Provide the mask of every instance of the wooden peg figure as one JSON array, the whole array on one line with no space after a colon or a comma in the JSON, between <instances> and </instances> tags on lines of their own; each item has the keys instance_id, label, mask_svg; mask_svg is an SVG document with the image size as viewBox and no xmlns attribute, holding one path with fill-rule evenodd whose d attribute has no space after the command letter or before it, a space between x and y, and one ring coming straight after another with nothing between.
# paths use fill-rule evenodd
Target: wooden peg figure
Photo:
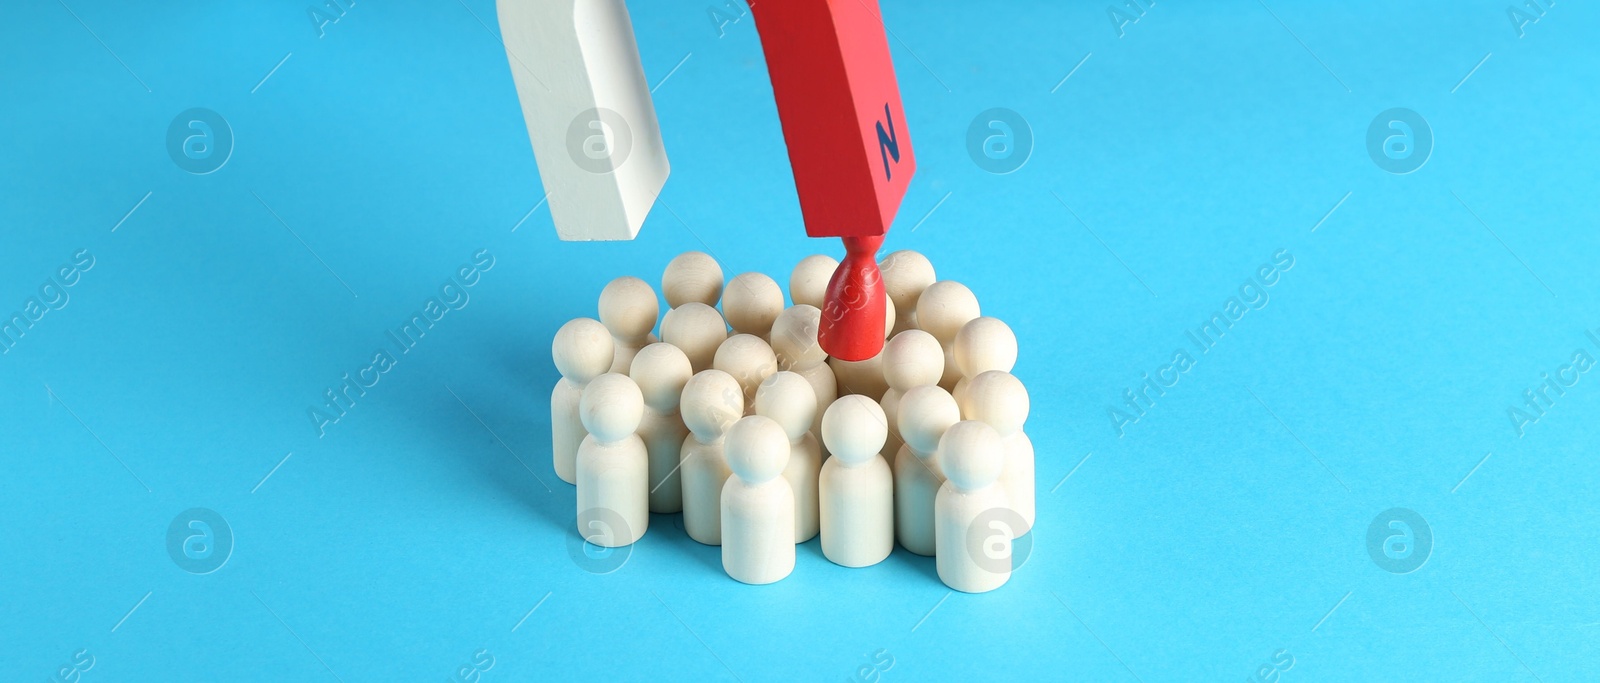
<instances>
[{"instance_id":1,"label":"wooden peg figure","mask_svg":"<svg viewBox=\"0 0 1600 683\"><path fill-rule=\"evenodd\" d=\"M721 491L731 473L725 455L725 436L728 429L743 415L744 407L743 393L737 381L727 373L717 370L705 370L694 375L685 386L681 395L680 412L691 435L684 440L681 455L682 506L685 531L695 541L709 545L720 545L722 541L720 506Z\"/></svg>"},{"instance_id":2,"label":"wooden peg figure","mask_svg":"<svg viewBox=\"0 0 1600 683\"><path fill-rule=\"evenodd\" d=\"M925 289L919 297L916 309L917 323L919 328L928 332L938 339L946 355L945 369L938 385L952 392L961 375L953 356L955 338L964 325L982 314L977 299L970 289L958 282L946 280L936 282Z\"/></svg>"},{"instance_id":3,"label":"wooden peg figure","mask_svg":"<svg viewBox=\"0 0 1600 683\"><path fill-rule=\"evenodd\" d=\"M1029 410L1029 396L1022 382L1008 372L993 370L978 374L966 388L962 410L963 418L982 421L995 429L1002 441L1003 466L999 481L1022 523L1014 532L1014 538L1029 532L1035 520L1035 457L1033 445L1023 429Z\"/></svg>"},{"instance_id":4,"label":"wooden peg figure","mask_svg":"<svg viewBox=\"0 0 1600 683\"><path fill-rule=\"evenodd\" d=\"M720 345L714 355L712 367L727 373L738 381L745 395L745 414L753 414L756 388L768 377L778 371L776 356L768 343L759 337L749 334L735 334Z\"/></svg>"},{"instance_id":5,"label":"wooden peg figure","mask_svg":"<svg viewBox=\"0 0 1600 683\"><path fill-rule=\"evenodd\" d=\"M682 391L692 375L691 363L683 352L670 344L658 342L645 347L633 358L629 375L641 389L644 402L644 416L637 432L645 444L649 460L650 511L654 513L676 513L682 511L682 486L679 474L681 449L689 434L679 410Z\"/></svg>"},{"instance_id":6,"label":"wooden peg figure","mask_svg":"<svg viewBox=\"0 0 1600 683\"><path fill-rule=\"evenodd\" d=\"M948 478L937 494L935 518L937 555L936 567L939 577L950 588L969 593L987 592L1001 586L1009 579L1011 571L1011 539L1009 531L988 528L1010 513L1010 504L997 482L1002 468L1001 440L991 427L979 421L963 421L951 427L941 438L939 448L941 461Z\"/></svg>"},{"instance_id":7,"label":"wooden peg figure","mask_svg":"<svg viewBox=\"0 0 1600 683\"><path fill-rule=\"evenodd\" d=\"M793 571L795 560L793 492L782 474L789 456L790 442L781 426L769 418L756 415L742 418L729 429L726 448L728 462L733 474L724 486L721 497L723 567L730 577L747 584L768 584L785 578Z\"/></svg>"},{"instance_id":8,"label":"wooden peg figure","mask_svg":"<svg viewBox=\"0 0 1600 683\"><path fill-rule=\"evenodd\" d=\"M893 479L889 466L879 452L887 434L885 416L879 404L863 396L845 396L828 406L823 419L823 437L834 455L823 464L819 484L821 546L825 557L837 564L848 567L865 567L881 562L892 552L894 541Z\"/></svg>"},{"instance_id":9,"label":"wooden peg figure","mask_svg":"<svg viewBox=\"0 0 1600 683\"><path fill-rule=\"evenodd\" d=\"M917 328L915 310L918 298L927 287L937 281L932 263L923 255L913 250L899 250L884 257L879 263L887 297L895 311L895 322L891 330L891 338L904 330Z\"/></svg>"},{"instance_id":10,"label":"wooden peg figure","mask_svg":"<svg viewBox=\"0 0 1600 683\"><path fill-rule=\"evenodd\" d=\"M1018 348L1016 337L1008 325L998 319L990 317L978 317L966 323L957 334L952 347L952 357L961 376L951 393L961 405L966 387L974 377L984 372L995 370L1011 372L1017 360Z\"/></svg>"},{"instance_id":11,"label":"wooden peg figure","mask_svg":"<svg viewBox=\"0 0 1600 683\"><path fill-rule=\"evenodd\" d=\"M885 414L889 418L888 435L883 453L886 458L895 456L903 442L898 430L897 423L899 401L905 392L917 387L937 384L943 375L944 353L938 341L929 333L919 330L907 330L895 336L885 347L883 354L883 374L889 386L880 402Z\"/></svg>"},{"instance_id":12,"label":"wooden peg figure","mask_svg":"<svg viewBox=\"0 0 1600 683\"><path fill-rule=\"evenodd\" d=\"M572 485L576 480L576 458L579 447L587 433L580 418L580 403L583 391L590 382L607 371L614 359L614 343L610 333L600 322L587 318L579 318L568 322L558 330L552 344L552 354L555 366L562 376L551 393L552 460L555 473L564 481Z\"/></svg>"},{"instance_id":13,"label":"wooden peg figure","mask_svg":"<svg viewBox=\"0 0 1600 683\"><path fill-rule=\"evenodd\" d=\"M772 328L771 345L777 358L779 369L796 373L806 379L813 389L818 407L811 428L812 434L819 439L822 414L837 396L837 381L816 336L821 313L812 305L801 303L786 309L775 321ZM824 444L823 457L827 458L828 452Z\"/></svg>"},{"instance_id":14,"label":"wooden peg figure","mask_svg":"<svg viewBox=\"0 0 1600 683\"><path fill-rule=\"evenodd\" d=\"M804 378L794 372L780 371L767 378L758 389L755 402L755 414L771 418L783 428L791 445L790 455L783 473L794 494L795 508L794 542L803 543L818 535L818 479L822 463L821 450L817 439L809 431L816 408L815 394Z\"/></svg>"},{"instance_id":15,"label":"wooden peg figure","mask_svg":"<svg viewBox=\"0 0 1600 683\"><path fill-rule=\"evenodd\" d=\"M608 373L595 379L584 389L580 410L583 423L589 433L580 446L576 462L577 509L579 534L587 534L597 527L619 525L607 538L584 537L591 542L606 547L625 546L637 541L647 530L649 519L648 455L644 444L636 433L644 412L643 397L637 385L625 375Z\"/></svg>"},{"instance_id":16,"label":"wooden peg figure","mask_svg":"<svg viewBox=\"0 0 1600 683\"><path fill-rule=\"evenodd\" d=\"M936 385L913 388L900 400L898 424L905 442L897 456L894 468L895 488L895 516L896 538L902 547L915 554L929 556L935 554L934 513L935 496L945 479L937 459L938 446L945 431L960 420L959 408L948 393Z\"/></svg>"},{"instance_id":17,"label":"wooden peg figure","mask_svg":"<svg viewBox=\"0 0 1600 683\"><path fill-rule=\"evenodd\" d=\"M651 331L656 327L659 310L659 304L654 290L642 279L630 276L623 276L613 280L603 289L599 299L599 318L614 338L614 358L608 372L628 374L634 355L644 346L658 341Z\"/></svg>"}]
</instances>

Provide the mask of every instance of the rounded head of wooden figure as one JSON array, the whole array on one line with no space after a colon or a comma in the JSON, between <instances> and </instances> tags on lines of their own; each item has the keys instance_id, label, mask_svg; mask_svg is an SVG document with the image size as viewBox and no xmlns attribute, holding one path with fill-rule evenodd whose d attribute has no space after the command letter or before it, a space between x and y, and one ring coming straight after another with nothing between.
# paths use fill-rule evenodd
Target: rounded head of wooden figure
<instances>
[{"instance_id":1,"label":"rounded head of wooden figure","mask_svg":"<svg viewBox=\"0 0 1600 683\"><path fill-rule=\"evenodd\" d=\"M557 370L564 378L583 385L608 371L612 362L615 350L614 341L608 329L598 321L588 318L577 318L566 323L557 331L552 344L552 357Z\"/></svg>"},{"instance_id":2,"label":"rounded head of wooden figure","mask_svg":"<svg viewBox=\"0 0 1600 683\"><path fill-rule=\"evenodd\" d=\"M809 304L800 303L783 311L775 321L771 329L771 346L782 368L791 369L812 367L826 360L827 356L818 341L817 336L821 313L819 309Z\"/></svg>"},{"instance_id":3,"label":"rounded head of wooden figure","mask_svg":"<svg viewBox=\"0 0 1600 683\"><path fill-rule=\"evenodd\" d=\"M919 297L916 306L917 325L920 329L928 331L944 345L951 345L962 326L981 315L979 303L975 295L964 285L955 281L946 280L936 282L926 288Z\"/></svg>"},{"instance_id":4,"label":"rounded head of wooden figure","mask_svg":"<svg viewBox=\"0 0 1600 683\"><path fill-rule=\"evenodd\" d=\"M715 259L706 253L690 250L679 255L669 262L662 275L662 290L670 308L675 308L690 302L697 302L714 307L721 297L724 279L723 271Z\"/></svg>"},{"instance_id":5,"label":"rounded head of wooden figure","mask_svg":"<svg viewBox=\"0 0 1600 683\"><path fill-rule=\"evenodd\" d=\"M982 421L994 428L1003 437L1008 436L1022 429L1030 411L1030 400L1027 390L1019 379L1007 372L993 370L981 373L969 382L963 396L962 413L969 419Z\"/></svg>"},{"instance_id":6,"label":"rounded head of wooden figure","mask_svg":"<svg viewBox=\"0 0 1600 683\"><path fill-rule=\"evenodd\" d=\"M816 254L805 257L799 262L792 272L790 279L790 297L795 306L803 304L820 309L824 302L828 282L840 263L828 255Z\"/></svg>"},{"instance_id":7,"label":"rounded head of wooden figure","mask_svg":"<svg viewBox=\"0 0 1600 683\"><path fill-rule=\"evenodd\" d=\"M730 337L719 346L713 358L713 367L728 373L737 379L746 392L747 400L753 401L755 389L768 376L777 371L777 360L769 344L759 337L749 334L737 334Z\"/></svg>"},{"instance_id":8,"label":"rounded head of wooden figure","mask_svg":"<svg viewBox=\"0 0 1600 683\"><path fill-rule=\"evenodd\" d=\"M1018 355L1018 346L1015 334L1003 321L992 317L978 317L966 323L956 335L953 345L953 359L963 376L970 378L987 371L996 370L1010 372L1015 365Z\"/></svg>"},{"instance_id":9,"label":"rounded head of wooden figure","mask_svg":"<svg viewBox=\"0 0 1600 683\"><path fill-rule=\"evenodd\" d=\"M936 385L926 385L913 388L904 394L900 400L897 416L897 426L903 439L919 457L930 457L938 448L940 438L946 430L961 420L960 410L951 394Z\"/></svg>"},{"instance_id":10,"label":"rounded head of wooden figure","mask_svg":"<svg viewBox=\"0 0 1600 683\"><path fill-rule=\"evenodd\" d=\"M656 325L660 307L655 292L648 283L638 277L624 276L615 279L606 285L599 298L599 312L600 320L616 338L627 340L644 340Z\"/></svg>"},{"instance_id":11,"label":"rounded head of wooden figure","mask_svg":"<svg viewBox=\"0 0 1600 683\"><path fill-rule=\"evenodd\" d=\"M916 328L901 332L888 342L883 353L883 375L889 386L902 392L918 386L937 384L943 374L945 356L938 340L928 332Z\"/></svg>"},{"instance_id":12,"label":"rounded head of wooden figure","mask_svg":"<svg viewBox=\"0 0 1600 683\"><path fill-rule=\"evenodd\" d=\"M974 420L968 420L957 423L946 430L939 443L939 463L946 477L956 488L969 491L994 484L1001 474L1004 462L1002 457L1003 443L1000 436L987 424Z\"/></svg>"},{"instance_id":13,"label":"rounded head of wooden figure","mask_svg":"<svg viewBox=\"0 0 1600 683\"><path fill-rule=\"evenodd\" d=\"M742 388L733 376L720 370L707 369L693 375L685 385L681 395L680 412L687 427L702 441L709 442L723 436L735 421L741 418L744 412L744 400Z\"/></svg>"},{"instance_id":14,"label":"rounded head of wooden figure","mask_svg":"<svg viewBox=\"0 0 1600 683\"><path fill-rule=\"evenodd\" d=\"M774 321L784 308L784 299L781 287L770 277L762 273L750 272L737 275L728 284L723 293L722 308L725 317L734 330L741 333L765 336L769 334Z\"/></svg>"},{"instance_id":15,"label":"rounded head of wooden figure","mask_svg":"<svg viewBox=\"0 0 1600 683\"><path fill-rule=\"evenodd\" d=\"M695 367L703 369L710 367L715 351L728 337L727 326L720 313L709 305L698 302L689 302L669 310L661 321L661 338L684 351Z\"/></svg>"},{"instance_id":16,"label":"rounded head of wooden figure","mask_svg":"<svg viewBox=\"0 0 1600 683\"><path fill-rule=\"evenodd\" d=\"M644 401L640 389L628 376L618 373L606 373L592 380L584 389L580 403L580 418L585 429L600 442L615 442L626 438L637 430L643 418Z\"/></svg>"},{"instance_id":17,"label":"rounded head of wooden figure","mask_svg":"<svg viewBox=\"0 0 1600 683\"><path fill-rule=\"evenodd\" d=\"M728 430L725 451L730 469L741 479L748 483L757 484L771 480L782 473L789 459L791 445L781 426L770 418L756 415L741 418Z\"/></svg>"},{"instance_id":18,"label":"rounded head of wooden figure","mask_svg":"<svg viewBox=\"0 0 1600 683\"><path fill-rule=\"evenodd\" d=\"M930 285L937 281L932 263L923 255L913 250L901 250L890 253L880 261L880 269L887 295L897 308L903 309L908 313L913 310L921 293Z\"/></svg>"},{"instance_id":19,"label":"rounded head of wooden figure","mask_svg":"<svg viewBox=\"0 0 1600 683\"><path fill-rule=\"evenodd\" d=\"M634 357L628 374L638 385L643 395L645 404L658 412L669 413L677 410L684 387L693 375L691 363L683 351L668 343L658 342L645 347Z\"/></svg>"},{"instance_id":20,"label":"rounded head of wooden figure","mask_svg":"<svg viewBox=\"0 0 1600 683\"><path fill-rule=\"evenodd\" d=\"M848 464L857 465L866 463L882 449L887 439L887 420L880 404L863 395L846 395L835 400L824 413L821 428L822 439L833 456Z\"/></svg>"},{"instance_id":21,"label":"rounded head of wooden figure","mask_svg":"<svg viewBox=\"0 0 1600 683\"><path fill-rule=\"evenodd\" d=\"M791 441L800 439L808 432L816 413L816 394L809 381L795 372L780 371L768 377L757 389L755 400L755 414L769 417L779 424Z\"/></svg>"}]
</instances>

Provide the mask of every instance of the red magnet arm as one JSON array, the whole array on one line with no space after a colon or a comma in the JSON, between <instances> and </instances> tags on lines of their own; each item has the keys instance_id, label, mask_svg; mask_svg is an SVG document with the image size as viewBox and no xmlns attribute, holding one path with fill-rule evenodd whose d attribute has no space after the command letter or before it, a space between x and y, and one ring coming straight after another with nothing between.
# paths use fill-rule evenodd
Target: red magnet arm
<instances>
[{"instance_id":1,"label":"red magnet arm","mask_svg":"<svg viewBox=\"0 0 1600 683\"><path fill-rule=\"evenodd\" d=\"M808 236L844 238L847 255L829 282L818 338L827 354L852 362L877 356L883 345L886 299L875 257L915 171L915 162L877 0L759 0L749 6L761 38Z\"/></svg>"}]
</instances>

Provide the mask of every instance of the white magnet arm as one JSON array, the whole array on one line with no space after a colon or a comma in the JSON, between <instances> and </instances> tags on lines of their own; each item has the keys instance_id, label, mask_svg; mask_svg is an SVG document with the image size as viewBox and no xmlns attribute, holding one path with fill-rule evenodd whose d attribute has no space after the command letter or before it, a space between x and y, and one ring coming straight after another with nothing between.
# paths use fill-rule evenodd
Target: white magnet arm
<instances>
[{"instance_id":1,"label":"white magnet arm","mask_svg":"<svg viewBox=\"0 0 1600 683\"><path fill-rule=\"evenodd\" d=\"M668 176L669 166L628 13L622 0L496 0L500 26L539 172L560 240L629 240L635 237Z\"/></svg>"}]
</instances>

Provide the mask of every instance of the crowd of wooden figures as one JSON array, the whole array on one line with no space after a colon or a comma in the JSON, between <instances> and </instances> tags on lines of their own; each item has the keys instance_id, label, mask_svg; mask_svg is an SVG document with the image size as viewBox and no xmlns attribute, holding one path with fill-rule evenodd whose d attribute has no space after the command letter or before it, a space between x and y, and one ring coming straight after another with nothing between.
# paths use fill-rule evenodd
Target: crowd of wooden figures
<instances>
[{"instance_id":1,"label":"crowd of wooden figures","mask_svg":"<svg viewBox=\"0 0 1600 683\"><path fill-rule=\"evenodd\" d=\"M599 320L578 317L562 326L553 339L552 358L561 375L551 399L554 470L565 481L576 485L577 531L587 541L606 548L630 545L646 534L650 513L681 513L685 532L698 543L721 546L724 570L737 581L760 585L784 579L795 567L795 545L819 536L824 557L844 567L868 567L886 559L896 543L910 553L935 557L938 577L956 591L985 592L1005 584L1012 570L1012 540L1030 532L1034 519L1034 448L1022 428L1030 406L1026 389L1011 372L1018 356L1016 337L1004 321L982 316L976 295L958 281L938 280L930 260L915 251L891 252L879 263L886 292L886 341L880 355L857 363L828 357L816 340L824 292L838 261L819 254L802 259L789 278L789 307L778 283L762 273L743 273L726 282L716 259L702 252L684 252L669 263L660 279L666 314L649 282L629 275L610 282L599 295Z\"/></svg>"}]
</instances>

